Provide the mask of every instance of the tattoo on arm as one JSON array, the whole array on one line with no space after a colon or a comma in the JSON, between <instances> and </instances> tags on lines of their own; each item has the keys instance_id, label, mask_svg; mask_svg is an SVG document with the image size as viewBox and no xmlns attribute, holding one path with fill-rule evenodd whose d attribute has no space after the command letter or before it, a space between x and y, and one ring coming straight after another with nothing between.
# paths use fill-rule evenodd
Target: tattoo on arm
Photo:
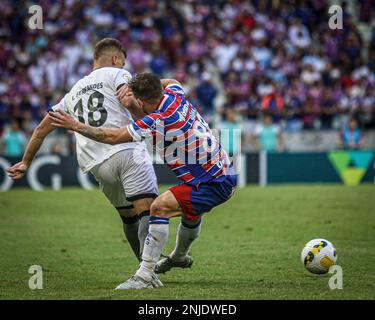
<instances>
[{"instance_id":1,"label":"tattoo on arm","mask_svg":"<svg viewBox=\"0 0 375 320\"><path fill-rule=\"evenodd\" d=\"M79 128L78 127L77 132L88 138L101 142L106 142L106 137L107 137L103 129L101 128L96 128L88 126L83 126Z\"/></svg>"},{"instance_id":2,"label":"tattoo on arm","mask_svg":"<svg viewBox=\"0 0 375 320\"><path fill-rule=\"evenodd\" d=\"M90 139L100 142L113 145L116 144L128 142L132 142L133 140L132 136L131 136L126 128L97 128L82 124L73 130Z\"/></svg>"}]
</instances>

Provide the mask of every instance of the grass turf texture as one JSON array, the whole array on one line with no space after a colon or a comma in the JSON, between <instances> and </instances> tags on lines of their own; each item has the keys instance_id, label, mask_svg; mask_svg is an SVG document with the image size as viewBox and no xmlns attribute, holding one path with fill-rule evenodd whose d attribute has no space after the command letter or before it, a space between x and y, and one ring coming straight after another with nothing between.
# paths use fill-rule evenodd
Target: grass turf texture
<instances>
[{"instance_id":1,"label":"grass turf texture","mask_svg":"<svg viewBox=\"0 0 375 320\"><path fill-rule=\"evenodd\" d=\"M49 191L39 193L27 190L16 190L0 194L0 299L375 299L375 247L374 186L347 187L335 185L313 185L309 186L275 186L263 188L249 187L238 191L231 200L204 217L201 235L193 246L192 252L195 262L192 268L187 270L177 269L160 276L166 287L159 289L135 291L113 291L114 287L125 280L135 272L137 264L128 244L124 240L121 221L114 210L99 191L86 191L75 189L65 189L59 192ZM310 274L303 268L299 256L303 246L307 241L320 236L332 241L338 251L338 263L343 269L343 290L330 290L328 286L329 274L321 276ZM28 268L32 265L42 265L44 290L29 290L28 285ZM168 243L165 253L169 253L173 247L178 219L173 219Z\"/></svg>"}]
</instances>

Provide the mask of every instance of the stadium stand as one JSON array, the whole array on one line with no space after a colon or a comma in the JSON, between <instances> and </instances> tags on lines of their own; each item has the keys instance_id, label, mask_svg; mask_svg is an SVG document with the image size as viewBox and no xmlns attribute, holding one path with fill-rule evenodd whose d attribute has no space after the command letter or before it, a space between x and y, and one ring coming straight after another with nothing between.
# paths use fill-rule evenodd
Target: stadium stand
<instances>
[{"instance_id":1,"label":"stadium stand","mask_svg":"<svg viewBox=\"0 0 375 320\"><path fill-rule=\"evenodd\" d=\"M161 1L153 0L127 1L40 1L44 15L43 30L30 30L27 26L28 12L23 11L26 1L0 1L0 133L4 139L14 121L18 122L28 137L46 111L63 96L78 79L91 71L91 46L102 37L115 37L123 43L128 53L127 68L133 73L150 70L164 77L174 77L183 83L190 97L209 121L219 127L229 109L233 109L235 120L244 132L244 149L253 150L252 138L263 113L267 112L284 133L286 150L328 150L337 147L339 131L347 126L350 118L357 118L360 129L365 133L365 147L374 148L375 72L375 18L373 1L364 0L359 3L340 1L344 12L343 30L330 30L328 24L328 8L332 1L321 0L301 1L250 1L234 0ZM65 153L73 152L72 137L58 130L43 150ZM63 144L60 149L55 143Z\"/></svg>"}]
</instances>

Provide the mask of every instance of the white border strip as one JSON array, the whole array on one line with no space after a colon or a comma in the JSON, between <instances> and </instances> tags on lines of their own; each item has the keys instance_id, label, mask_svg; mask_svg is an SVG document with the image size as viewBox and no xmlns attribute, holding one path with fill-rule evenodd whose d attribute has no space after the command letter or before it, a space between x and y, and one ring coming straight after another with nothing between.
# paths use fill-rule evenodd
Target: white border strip
<instances>
[{"instance_id":1,"label":"white border strip","mask_svg":"<svg viewBox=\"0 0 375 320\"><path fill-rule=\"evenodd\" d=\"M260 151L259 156L259 185L262 186L266 186L267 184L267 152L265 151Z\"/></svg>"}]
</instances>

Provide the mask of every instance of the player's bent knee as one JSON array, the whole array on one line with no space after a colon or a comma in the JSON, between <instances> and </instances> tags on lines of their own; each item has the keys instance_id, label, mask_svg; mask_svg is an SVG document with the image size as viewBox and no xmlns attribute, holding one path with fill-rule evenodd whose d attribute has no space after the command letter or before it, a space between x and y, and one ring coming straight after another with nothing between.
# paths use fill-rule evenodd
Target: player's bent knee
<instances>
[{"instance_id":1,"label":"player's bent knee","mask_svg":"<svg viewBox=\"0 0 375 320\"><path fill-rule=\"evenodd\" d=\"M133 206L125 206L123 207L116 207L116 209L121 217L132 217L136 215L136 211L135 213Z\"/></svg>"},{"instance_id":2,"label":"player's bent knee","mask_svg":"<svg viewBox=\"0 0 375 320\"><path fill-rule=\"evenodd\" d=\"M162 200L157 198L151 205L150 210L151 216L163 216L165 217L169 215L169 209L166 203Z\"/></svg>"},{"instance_id":3,"label":"player's bent knee","mask_svg":"<svg viewBox=\"0 0 375 320\"><path fill-rule=\"evenodd\" d=\"M172 193L168 190L156 198L151 205L150 212L151 210L151 216L156 216L165 217L172 218L170 217L180 216L182 213L179 207L179 204Z\"/></svg>"}]
</instances>

